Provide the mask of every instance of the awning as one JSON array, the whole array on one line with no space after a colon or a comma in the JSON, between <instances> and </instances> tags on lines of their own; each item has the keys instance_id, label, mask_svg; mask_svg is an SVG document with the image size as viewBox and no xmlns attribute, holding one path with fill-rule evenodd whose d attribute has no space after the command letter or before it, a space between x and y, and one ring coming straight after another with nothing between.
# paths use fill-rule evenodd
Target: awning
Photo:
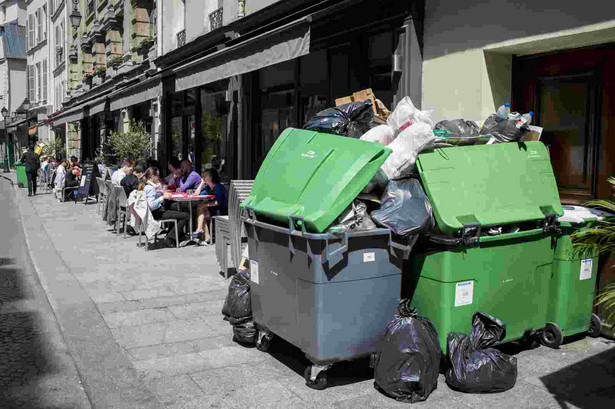
<instances>
[{"instance_id":1,"label":"awning","mask_svg":"<svg viewBox=\"0 0 615 409\"><path fill-rule=\"evenodd\" d=\"M81 120L83 117L83 108L80 104L79 106L69 109L66 111L61 113L53 119L53 126L56 126L64 124Z\"/></svg>"},{"instance_id":2,"label":"awning","mask_svg":"<svg viewBox=\"0 0 615 409\"><path fill-rule=\"evenodd\" d=\"M88 103L89 109L89 115L92 116L104 111L107 103L108 94L104 96L95 100L90 103Z\"/></svg>"},{"instance_id":3,"label":"awning","mask_svg":"<svg viewBox=\"0 0 615 409\"><path fill-rule=\"evenodd\" d=\"M25 123L26 123L27 120L25 119L21 119L23 120L20 120L7 124L7 130L14 130L19 126Z\"/></svg>"},{"instance_id":4,"label":"awning","mask_svg":"<svg viewBox=\"0 0 615 409\"><path fill-rule=\"evenodd\" d=\"M180 91L207 84L222 79L250 72L285 61L291 60L309 53L310 45L310 23L305 17L238 44L218 51L172 70L176 74L175 91Z\"/></svg>"},{"instance_id":5,"label":"awning","mask_svg":"<svg viewBox=\"0 0 615 409\"><path fill-rule=\"evenodd\" d=\"M155 77L127 87L118 91L110 96L110 111L114 111L157 98L161 95L161 83L159 77Z\"/></svg>"}]
</instances>

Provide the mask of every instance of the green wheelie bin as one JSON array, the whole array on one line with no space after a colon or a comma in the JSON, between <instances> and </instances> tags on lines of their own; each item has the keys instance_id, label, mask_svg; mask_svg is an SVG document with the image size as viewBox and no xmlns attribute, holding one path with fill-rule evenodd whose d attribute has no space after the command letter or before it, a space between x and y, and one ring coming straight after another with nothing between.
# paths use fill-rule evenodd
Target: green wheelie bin
<instances>
[{"instance_id":1,"label":"green wheelie bin","mask_svg":"<svg viewBox=\"0 0 615 409\"><path fill-rule=\"evenodd\" d=\"M557 239L555 250L551 283L550 298L548 309L548 323L541 335L541 341L544 345L555 348L561 345L564 337L586 332L593 337L600 336L602 325L600 318L592 312L593 308L596 284L598 258L596 253L585 254L575 250L572 245L571 234L583 227L594 223L601 218L601 212L579 206L564 206L564 216L559 219L561 234Z\"/></svg>"},{"instance_id":2,"label":"green wheelie bin","mask_svg":"<svg viewBox=\"0 0 615 409\"><path fill-rule=\"evenodd\" d=\"M554 240L557 229L557 217L563 214L556 183L546 147L541 142L528 142L441 148L418 155L417 167L423 184L432 205L437 225L436 233L416 244L404 270L405 280L402 290L403 295L412 298L412 304L437 327L441 348L445 351L447 334L451 332L471 333L472 315L479 310L505 321L506 333L501 343L521 338L543 328L547 322L547 310L554 253Z\"/></svg>"},{"instance_id":3,"label":"green wheelie bin","mask_svg":"<svg viewBox=\"0 0 615 409\"><path fill-rule=\"evenodd\" d=\"M25 164L20 162L15 165L17 178L18 186L22 188L28 188L28 181L26 169L26 165Z\"/></svg>"}]
</instances>

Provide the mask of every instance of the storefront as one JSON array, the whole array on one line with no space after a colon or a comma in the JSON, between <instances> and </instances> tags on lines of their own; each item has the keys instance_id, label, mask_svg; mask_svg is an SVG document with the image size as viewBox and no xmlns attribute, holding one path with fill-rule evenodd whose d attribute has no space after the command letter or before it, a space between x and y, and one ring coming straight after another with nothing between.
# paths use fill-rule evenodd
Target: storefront
<instances>
[{"instance_id":1,"label":"storefront","mask_svg":"<svg viewBox=\"0 0 615 409\"><path fill-rule=\"evenodd\" d=\"M244 18L225 27L229 34L221 43L211 45L203 37L202 44L220 50L196 59L177 50L159 61L163 79L162 117L164 142L160 145L165 149L160 162L166 164L171 156L192 159L197 170L210 166L213 156L227 163L223 170L230 179L253 179L266 155L280 133L287 127L300 127L318 111L335 105L335 99L369 87L388 108L410 92L410 83L420 93L420 69L409 82L410 70L421 64L420 55L416 61L410 58L410 44L418 44L418 34L413 27L413 18L421 19L421 6L413 3L386 1L375 8L370 1L333 2L318 9L307 7L279 16L272 16L273 9ZM179 66L182 57L189 60ZM396 56L402 63L395 65ZM355 18L347 18L350 11Z\"/></svg>"}]
</instances>

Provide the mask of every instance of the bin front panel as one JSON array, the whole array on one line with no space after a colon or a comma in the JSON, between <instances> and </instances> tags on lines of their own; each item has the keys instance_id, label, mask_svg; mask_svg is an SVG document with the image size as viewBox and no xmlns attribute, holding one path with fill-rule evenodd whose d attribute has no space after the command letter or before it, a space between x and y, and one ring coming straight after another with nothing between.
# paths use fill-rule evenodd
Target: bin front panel
<instances>
[{"instance_id":1,"label":"bin front panel","mask_svg":"<svg viewBox=\"0 0 615 409\"><path fill-rule=\"evenodd\" d=\"M546 147L540 142L528 142L523 144L511 143L446 148L420 154L417 162L421 179L434 210L434 214L439 228L446 234L452 234L460 230L466 223L477 222L484 226L491 225L502 225L531 220L539 220L544 218L543 209L553 211L559 215L563 214L556 183Z\"/></svg>"},{"instance_id":2,"label":"bin front panel","mask_svg":"<svg viewBox=\"0 0 615 409\"><path fill-rule=\"evenodd\" d=\"M505 341L513 340L521 337L526 330L542 328L547 321L547 304L549 296L549 282L551 275L553 250L550 236L538 236L531 240L506 240L457 251L435 251L417 254L409 264L409 271L414 277L409 290L401 289L412 296L412 305L418 309L418 313L430 319L438 330L441 346L446 349L446 337L449 332L470 332L472 316L477 311L482 311L495 316L505 322L507 329Z\"/></svg>"},{"instance_id":3,"label":"bin front panel","mask_svg":"<svg viewBox=\"0 0 615 409\"><path fill-rule=\"evenodd\" d=\"M375 351L375 343L392 317L400 296L401 268L398 261L390 257L383 243L388 243L388 236L374 236L371 241L364 237L348 239L349 253L333 268L328 268L320 263L325 246L321 240L310 240L311 251L316 253L312 259L307 254L307 240L301 237L293 237L294 254L288 248L288 235L246 223L250 258L257 263L257 271L252 270L251 294L254 321L301 349L314 362L325 362L355 358Z\"/></svg>"},{"instance_id":4,"label":"bin front panel","mask_svg":"<svg viewBox=\"0 0 615 409\"><path fill-rule=\"evenodd\" d=\"M356 139L304 130L287 128L279 137L269 152L256 177L250 195L241 206L251 206L256 213L287 227L291 215L304 216L307 230L313 232L322 232L333 222L364 188L387 158L391 150L381 145Z\"/></svg>"}]
</instances>

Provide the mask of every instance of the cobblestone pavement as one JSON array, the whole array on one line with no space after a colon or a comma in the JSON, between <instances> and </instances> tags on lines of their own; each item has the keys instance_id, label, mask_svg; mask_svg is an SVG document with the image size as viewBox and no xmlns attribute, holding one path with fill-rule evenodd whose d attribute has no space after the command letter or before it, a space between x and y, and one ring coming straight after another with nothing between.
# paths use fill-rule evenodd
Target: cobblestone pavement
<instances>
[{"instance_id":1,"label":"cobblestone pavement","mask_svg":"<svg viewBox=\"0 0 615 409\"><path fill-rule=\"evenodd\" d=\"M72 360L55 321L55 317L37 278L26 258L25 247L18 218L19 213L14 204L12 187L5 181L0 180L0 208L4 210L0 216L0 403L0 408L91 408Z\"/></svg>"},{"instance_id":2,"label":"cobblestone pavement","mask_svg":"<svg viewBox=\"0 0 615 409\"><path fill-rule=\"evenodd\" d=\"M137 372L140 383L153 394L160 405L167 408L378 408L409 407L384 396L373 388L373 374L365 360L335 364L329 372L329 387L321 392L304 386L303 371L308 362L299 350L277 338L268 354L233 343L231 328L220 314L228 283L220 274L212 247L190 247L179 249L160 249L147 252L135 246L136 237L125 239L115 236L95 212L95 205L59 203L47 195L39 195L22 205L22 210L29 213L28 206L33 205L32 216L40 220L38 231L51 242L84 293L95 306L106 327L99 337L110 336ZM615 342L601 338L592 339L581 336L570 340L557 351L541 347L529 350L516 349L513 343L506 348L519 359L519 375L516 387L506 393L483 395L462 394L449 389L441 376L438 388L425 403L411 405L422 408L484 408L496 406L502 408L581 408L600 407L615 399ZM22 200L27 200L23 189L18 193ZM59 273L45 272L43 261L41 268L43 275Z\"/></svg>"}]
</instances>

